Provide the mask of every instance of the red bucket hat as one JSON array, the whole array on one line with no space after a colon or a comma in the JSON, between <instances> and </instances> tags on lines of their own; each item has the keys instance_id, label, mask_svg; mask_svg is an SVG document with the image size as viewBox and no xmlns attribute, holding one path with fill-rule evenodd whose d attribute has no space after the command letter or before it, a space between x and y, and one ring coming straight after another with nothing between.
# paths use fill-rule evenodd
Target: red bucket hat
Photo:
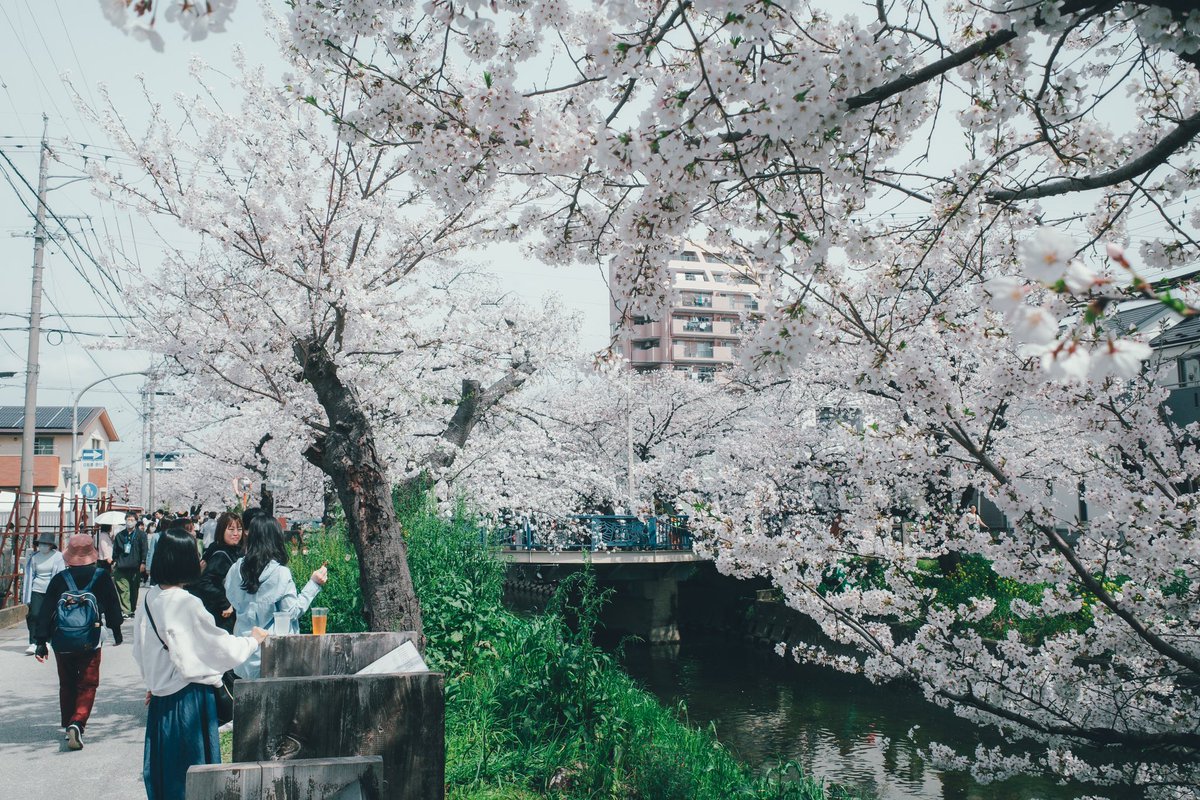
<instances>
[{"instance_id":1,"label":"red bucket hat","mask_svg":"<svg viewBox=\"0 0 1200 800\"><path fill-rule=\"evenodd\" d=\"M82 566L95 563L99 558L91 537L86 534L76 534L71 537L63 554L64 560L67 566Z\"/></svg>"}]
</instances>

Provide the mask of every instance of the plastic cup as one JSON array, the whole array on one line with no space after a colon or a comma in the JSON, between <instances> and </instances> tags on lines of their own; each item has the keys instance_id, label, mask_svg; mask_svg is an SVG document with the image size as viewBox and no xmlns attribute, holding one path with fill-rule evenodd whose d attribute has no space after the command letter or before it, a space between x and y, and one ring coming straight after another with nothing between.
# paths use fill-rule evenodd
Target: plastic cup
<instances>
[{"instance_id":1,"label":"plastic cup","mask_svg":"<svg viewBox=\"0 0 1200 800\"><path fill-rule=\"evenodd\" d=\"M314 635L324 635L326 632L326 627L328 612L327 608L314 607L312 610L312 631Z\"/></svg>"},{"instance_id":2,"label":"plastic cup","mask_svg":"<svg viewBox=\"0 0 1200 800\"><path fill-rule=\"evenodd\" d=\"M273 635L278 636L285 636L291 634L291 627L292 617L290 613L286 612L275 612L273 616Z\"/></svg>"}]
</instances>

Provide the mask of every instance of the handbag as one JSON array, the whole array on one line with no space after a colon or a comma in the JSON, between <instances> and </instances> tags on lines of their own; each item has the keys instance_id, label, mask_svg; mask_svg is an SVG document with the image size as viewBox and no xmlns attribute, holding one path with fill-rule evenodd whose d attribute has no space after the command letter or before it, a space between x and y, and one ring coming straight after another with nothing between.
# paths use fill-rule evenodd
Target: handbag
<instances>
[{"instance_id":1,"label":"handbag","mask_svg":"<svg viewBox=\"0 0 1200 800\"><path fill-rule=\"evenodd\" d=\"M207 686L212 691L216 705L218 724L222 726L232 721L234 716L234 699L230 689L226 684L223 677L220 686ZM147 601L144 606L150 624L164 651L170 651L158 630Z\"/></svg>"}]
</instances>

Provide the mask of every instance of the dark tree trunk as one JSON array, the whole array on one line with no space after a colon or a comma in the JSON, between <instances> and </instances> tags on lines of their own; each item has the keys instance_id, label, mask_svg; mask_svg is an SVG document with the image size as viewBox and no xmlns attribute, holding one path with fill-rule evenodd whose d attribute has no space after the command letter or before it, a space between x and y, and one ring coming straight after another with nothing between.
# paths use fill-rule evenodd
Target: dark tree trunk
<instances>
[{"instance_id":1,"label":"dark tree trunk","mask_svg":"<svg viewBox=\"0 0 1200 800\"><path fill-rule=\"evenodd\" d=\"M407 548L395 513L390 486L375 447L371 426L356 397L341 381L323 340L316 338L294 344L294 353L306 379L312 386L328 418L329 426L305 452L305 457L330 478L345 512L348 532L358 556L365 617L370 631L410 630L416 632L422 651L424 642L421 613L407 562Z\"/></svg>"},{"instance_id":2,"label":"dark tree trunk","mask_svg":"<svg viewBox=\"0 0 1200 800\"><path fill-rule=\"evenodd\" d=\"M330 478L326 475L323 480L323 500L321 521L322 527L328 529L333 525L335 508L338 500L336 490Z\"/></svg>"},{"instance_id":3,"label":"dark tree trunk","mask_svg":"<svg viewBox=\"0 0 1200 800\"><path fill-rule=\"evenodd\" d=\"M260 500L259 507L270 516L274 517L274 505L275 501L273 492L268 489L265 481L260 487Z\"/></svg>"}]
</instances>

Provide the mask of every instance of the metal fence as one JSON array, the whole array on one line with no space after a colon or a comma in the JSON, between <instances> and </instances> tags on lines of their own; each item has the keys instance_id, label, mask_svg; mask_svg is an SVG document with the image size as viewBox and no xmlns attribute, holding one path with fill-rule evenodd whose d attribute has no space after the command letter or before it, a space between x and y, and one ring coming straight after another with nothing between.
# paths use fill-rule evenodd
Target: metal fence
<instances>
[{"instance_id":1,"label":"metal fence","mask_svg":"<svg viewBox=\"0 0 1200 800\"><path fill-rule=\"evenodd\" d=\"M118 504L110 497L89 500L79 497L72 498L55 494L0 492L0 519L4 519L4 528L0 536L0 608L18 604L21 596L21 571L25 557L36 544L37 537L45 533L54 535L60 551L70 536L79 533L98 534L99 528L92 522L98 514L108 511L141 510L134 507Z\"/></svg>"}]
</instances>

